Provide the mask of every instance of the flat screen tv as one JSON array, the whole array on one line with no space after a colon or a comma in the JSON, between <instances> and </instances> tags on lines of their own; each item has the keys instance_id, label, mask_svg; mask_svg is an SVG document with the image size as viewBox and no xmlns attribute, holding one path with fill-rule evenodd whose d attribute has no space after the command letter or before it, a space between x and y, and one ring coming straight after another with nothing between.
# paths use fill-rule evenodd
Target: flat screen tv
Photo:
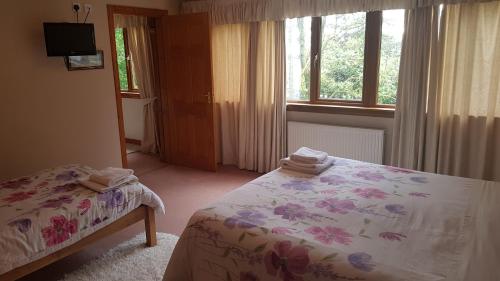
<instances>
[{"instance_id":1,"label":"flat screen tv","mask_svg":"<svg viewBox=\"0 0 500 281\"><path fill-rule=\"evenodd\" d=\"M94 28L94 24L74 23L43 23L47 56L73 56L92 55L96 55L96 50Z\"/></svg>"}]
</instances>

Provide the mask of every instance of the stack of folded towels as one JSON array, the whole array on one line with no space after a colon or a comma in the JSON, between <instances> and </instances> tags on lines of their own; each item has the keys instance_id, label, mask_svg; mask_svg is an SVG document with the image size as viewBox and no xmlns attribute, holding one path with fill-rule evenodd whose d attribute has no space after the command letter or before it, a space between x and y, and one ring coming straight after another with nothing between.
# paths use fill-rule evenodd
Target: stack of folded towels
<instances>
[{"instance_id":1,"label":"stack of folded towels","mask_svg":"<svg viewBox=\"0 0 500 281\"><path fill-rule=\"evenodd\" d=\"M332 166L334 162L334 158L328 155L326 152L314 150L306 147L302 147L299 149L289 157L281 160L280 164L282 168L292 170L299 172L317 175L321 173L325 170Z\"/></svg>"},{"instance_id":2,"label":"stack of folded towels","mask_svg":"<svg viewBox=\"0 0 500 281\"><path fill-rule=\"evenodd\" d=\"M98 192L103 193L116 188L124 184L138 181L138 179L134 174L133 176L134 171L130 169L126 169L109 167L90 175L88 178L80 180L81 184L88 188Z\"/></svg>"}]
</instances>

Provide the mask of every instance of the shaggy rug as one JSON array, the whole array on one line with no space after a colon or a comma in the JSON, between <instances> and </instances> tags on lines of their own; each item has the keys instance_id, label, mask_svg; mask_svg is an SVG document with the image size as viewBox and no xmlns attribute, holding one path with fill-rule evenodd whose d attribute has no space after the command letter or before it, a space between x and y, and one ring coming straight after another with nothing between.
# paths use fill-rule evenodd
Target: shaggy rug
<instances>
[{"instance_id":1,"label":"shaggy rug","mask_svg":"<svg viewBox=\"0 0 500 281\"><path fill-rule=\"evenodd\" d=\"M178 240L178 236L162 233L157 233L158 246L152 247L145 247L145 234L143 233L126 242L120 244L106 253L75 271L65 275L60 281L126 281L130 280L157 281L161 281L163 277L167 264L171 256L173 250Z\"/></svg>"}]
</instances>

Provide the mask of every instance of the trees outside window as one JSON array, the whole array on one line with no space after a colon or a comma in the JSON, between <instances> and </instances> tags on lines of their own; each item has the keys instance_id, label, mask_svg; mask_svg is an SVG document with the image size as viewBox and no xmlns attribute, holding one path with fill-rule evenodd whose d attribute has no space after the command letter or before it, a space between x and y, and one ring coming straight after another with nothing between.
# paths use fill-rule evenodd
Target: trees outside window
<instances>
[{"instance_id":1,"label":"trees outside window","mask_svg":"<svg viewBox=\"0 0 500 281\"><path fill-rule=\"evenodd\" d=\"M393 10L392 11L359 13L290 19L286 21L287 79L287 101L377 107L394 106L396 100L397 84L403 31L404 27L404 10Z\"/></svg>"},{"instance_id":2,"label":"trees outside window","mask_svg":"<svg viewBox=\"0 0 500 281\"><path fill-rule=\"evenodd\" d=\"M133 64L128 47L127 32L126 28L115 28L116 51L118 68L119 76L120 88L122 92L127 93L133 93L137 94L138 88L136 80L134 76L132 64Z\"/></svg>"}]
</instances>

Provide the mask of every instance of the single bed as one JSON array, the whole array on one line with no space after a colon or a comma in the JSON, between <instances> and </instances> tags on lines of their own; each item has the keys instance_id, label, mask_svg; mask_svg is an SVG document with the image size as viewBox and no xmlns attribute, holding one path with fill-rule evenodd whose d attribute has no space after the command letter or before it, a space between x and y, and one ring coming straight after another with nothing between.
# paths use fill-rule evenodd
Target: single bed
<instances>
[{"instance_id":1,"label":"single bed","mask_svg":"<svg viewBox=\"0 0 500 281\"><path fill-rule=\"evenodd\" d=\"M31 176L23 177L8 181L0 182L0 249L2 253L0 257L0 280L14 280L30 273L44 266L80 250L89 244L98 239L115 232L141 220L145 220L147 239L147 244L152 247L156 242L156 234L154 216L155 212L164 212L164 207L160 198L152 191L137 181L125 184L114 190L106 193L97 193L82 186L77 183L79 179L95 172L92 168L80 165L69 165L42 171Z\"/></svg>"},{"instance_id":2,"label":"single bed","mask_svg":"<svg viewBox=\"0 0 500 281\"><path fill-rule=\"evenodd\" d=\"M339 158L335 158L335 165L320 175L312 176L279 169L263 176L228 194L218 202L195 213L190 220L175 249L164 276L164 281L267 280L371 280L376 281L399 280L446 280L450 281L471 280L491 281L500 279L500 183L426 173Z\"/></svg>"}]
</instances>

